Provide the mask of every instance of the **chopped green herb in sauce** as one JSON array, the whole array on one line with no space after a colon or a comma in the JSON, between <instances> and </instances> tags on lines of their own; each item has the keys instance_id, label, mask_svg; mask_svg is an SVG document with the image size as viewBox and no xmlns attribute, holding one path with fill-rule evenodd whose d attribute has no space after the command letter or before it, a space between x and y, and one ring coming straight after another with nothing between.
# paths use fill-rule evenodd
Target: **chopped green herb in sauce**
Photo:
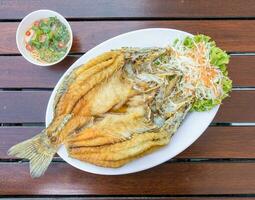
<instances>
[{"instance_id":1,"label":"chopped green herb in sauce","mask_svg":"<svg viewBox=\"0 0 255 200\"><path fill-rule=\"evenodd\" d=\"M26 49L30 52L33 57L42 62L49 63L55 62L61 59L65 54L67 52L70 39L70 34L66 26L56 17L50 17L48 18L42 19L34 22L32 26L25 34L25 41Z\"/></svg>"}]
</instances>

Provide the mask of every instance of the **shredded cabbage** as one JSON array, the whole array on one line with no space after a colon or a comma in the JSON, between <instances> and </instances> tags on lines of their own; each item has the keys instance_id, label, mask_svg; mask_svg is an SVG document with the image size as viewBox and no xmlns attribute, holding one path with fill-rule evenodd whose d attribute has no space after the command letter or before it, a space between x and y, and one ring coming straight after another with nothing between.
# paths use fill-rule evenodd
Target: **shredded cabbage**
<instances>
[{"instance_id":1,"label":"shredded cabbage","mask_svg":"<svg viewBox=\"0 0 255 200\"><path fill-rule=\"evenodd\" d=\"M180 41L175 41L175 45L180 42L187 48L191 49L195 48L197 44L202 43L204 43L207 49L208 47L209 51L209 54L210 64L215 67L219 68L223 75L223 76L220 81L221 81L222 91L223 91L221 95L217 97L215 97L197 98L193 104L191 111L206 111L211 109L215 106L221 103L223 99L227 97L232 89L232 81L229 79L226 64L230 63L229 62L229 58L230 56L224 51L217 47L215 42L211 40L211 38L207 36L199 34L193 37L186 37L182 42Z\"/></svg>"},{"instance_id":2,"label":"shredded cabbage","mask_svg":"<svg viewBox=\"0 0 255 200\"><path fill-rule=\"evenodd\" d=\"M173 44L165 48L141 49L125 49L126 57L130 63L126 67L126 71L129 76L135 78L136 85L136 89L145 93L152 91L155 91L155 103L151 107L166 119L178 112L183 112L187 110L194 111L206 111L221 103L223 99L227 97L232 88L232 81L228 78L228 74L226 66L229 62L229 55L224 51L217 47L215 42L209 37L204 35L197 35L193 37L187 37L182 40L179 39L175 40ZM167 119L166 123L172 124Z\"/></svg>"}]
</instances>

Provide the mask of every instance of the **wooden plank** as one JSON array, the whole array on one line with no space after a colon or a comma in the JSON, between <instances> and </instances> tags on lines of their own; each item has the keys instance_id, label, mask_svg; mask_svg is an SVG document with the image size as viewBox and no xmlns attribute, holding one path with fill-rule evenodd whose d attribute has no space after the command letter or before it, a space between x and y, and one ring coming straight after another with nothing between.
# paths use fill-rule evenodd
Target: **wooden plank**
<instances>
[{"instance_id":1,"label":"wooden plank","mask_svg":"<svg viewBox=\"0 0 255 200\"><path fill-rule=\"evenodd\" d=\"M36 133L38 133L44 128L42 127L4 127L0 128L0 159L3 159L14 158L7 155L7 152L10 147L22 141L30 138L36 135Z\"/></svg>"},{"instance_id":2,"label":"wooden plank","mask_svg":"<svg viewBox=\"0 0 255 200\"><path fill-rule=\"evenodd\" d=\"M0 91L0 123L21 123L40 122L44 122L45 113L47 104L51 93L50 91L28 91L26 92L22 91L14 92ZM230 98L227 98L224 102L214 120L214 122L255 122L255 114L254 116L255 104L251 102L253 102L255 95L255 91L233 91Z\"/></svg>"},{"instance_id":3,"label":"wooden plank","mask_svg":"<svg viewBox=\"0 0 255 200\"><path fill-rule=\"evenodd\" d=\"M254 147L255 140L254 135L255 127L209 127L201 137L193 144L189 148L175 158L239 158L255 158L255 145ZM0 129L0 159L7 159L14 158L7 155L6 151L7 152L10 147L17 143L30 138L34 136L41 131L44 127L5 127Z\"/></svg>"},{"instance_id":4,"label":"wooden plank","mask_svg":"<svg viewBox=\"0 0 255 200\"><path fill-rule=\"evenodd\" d=\"M69 197L64 196L60 196L62 200L117 200L121 199L122 200L131 200L129 199L136 200L145 200L143 199L150 200L255 200L255 198L251 197L238 197L240 196L239 194L237 198L236 196L232 196L232 198L228 197L229 196L219 198L210 196L208 197L197 197L185 195L185 197L181 197L177 196L173 197L159 196L155 197L151 196L125 196L118 196L92 197L71 195L66 195ZM41 197L35 196L33 197L18 197L19 199L24 200L56 200L60 197ZM5 198L1 198L1 200L17 200L17 198L9 197L3 197Z\"/></svg>"},{"instance_id":5,"label":"wooden plank","mask_svg":"<svg viewBox=\"0 0 255 200\"><path fill-rule=\"evenodd\" d=\"M255 131L255 127L209 127L205 132L198 140L182 153L176 157L179 158L255 158L255 149L254 145L255 139L254 135Z\"/></svg>"},{"instance_id":6,"label":"wooden plank","mask_svg":"<svg viewBox=\"0 0 255 200\"><path fill-rule=\"evenodd\" d=\"M23 57L19 56L0 56L0 67L1 71L0 76L0 86L3 88L54 88L57 82L63 74L77 59L77 57L69 56L61 62L53 66L49 67L44 67L36 66L26 61Z\"/></svg>"},{"instance_id":7,"label":"wooden plank","mask_svg":"<svg viewBox=\"0 0 255 200\"><path fill-rule=\"evenodd\" d=\"M29 0L25 3L17 0L7 1L9 0L2 0L0 8L0 18L5 19L18 19L22 18L30 12L40 9L50 9L59 12L69 18L135 18L139 17L146 18L190 18L201 18L236 17L240 18L243 17L254 17L254 11L255 9L253 0L248 0L244 3L240 0L228 0L222 1L218 0L206 1L187 0L183 1L179 0L178 1L150 0L131 0L127 1L123 0L96 0L92 1L86 0L77 0L73 1L69 0L64 0L60 1L56 0L46 1L35 1ZM72 9L69 9L71 5Z\"/></svg>"},{"instance_id":8,"label":"wooden plank","mask_svg":"<svg viewBox=\"0 0 255 200\"><path fill-rule=\"evenodd\" d=\"M19 56L0 56L0 67L1 71L0 76L0 87L5 88L53 88L61 76L75 60L79 57L69 56L62 62L52 67L39 67L32 64L26 61L23 57ZM248 86L255 86L255 81L254 77L255 71L255 56L232 56L229 66L229 74L232 80L234 86L239 86L243 87Z\"/></svg>"},{"instance_id":9,"label":"wooden plank","mask_svg":"<svg viewBox=\"0 0 255 200\"><path fill-rule=\"evenodd\" d=\"M52 163L44 176L38 179L31 179L28 168L28 163L1 163L0 172L0 191L1 195L80 195L170 195L227 194L250 194L254 193L255 183L255 173L252 173L255 169L254 163L171 163L163 164L152 169L137 173L127 175L115 176L103 176L87 173L74 168L65 163Z\"/></svg>"},{"instance_id":10,"label":"wooden plank","mask_svg":"<svg viewBox=\"0 0 255 200\"><path fill-rule=\"evenodd\" d=\"M229 72L229 75L233 81L233 85L235 86L239 86L243 87L248 86L253 86L255 85L255 81L254 77L255 73L255 56L231 56L230 61L228 68Z\"/></svg>"},{"instance_id":11,"label":"wooden plank","mask_svg":"<svg viewBox=\"0 0 255 200\"><path fill-rule=\"evenodd\" d=\"M0 91L0 122L3 123L20 123L29 122L27 123L34 122L44 122L45 120L45 114L48 100L50 96L51 92L46 91L34 92L10 92Z\"/></svg>"},{"instance_id":12,"label":"wooden plank","mask_svg":"<svg viewBox=\"0 0 255 200\"><path fill-rule=\"evenodd\" d=\"M147 20L145 21L92 21L72 22L70 23L74 34L74 40L71 52L84 52L90 49L96 45L114 36L133 30L147 28L170 28L183 30L194 34L201 33L209 35L216 41L219 46L228 51L247 52L255 52L255 39L253 34L255 31L255 20L195 20L173 21L159 20L153 21ZM1 28L0 38L6 38L0 41L0 54L5 54L18 53L17 47L14 39L18 23L0 23L0 30Z\"/></svg>"},{"instance_id":13,"label":"wooden plank","mask_svg":"<svg viewBox=\"0 0 255 200\"><path fill-rule=\"evenodd\" d=\"M255 91L232 91L231 95L230 93L230 98L225 99L214 120L212 121L217 122L255 122L255 114L254 116L255 106L254 101L255 95Z\"/></svg>"},{"instance_id":14,"label":"wooden plank","mask_svg":"<svg viewBox=\"0 0 255 200\"><path fill-rule=\"evenodd\" d=\"M136 200L145 200L143 199L150 200L255 200L255 198L253 197L234 197L236 196L228 197L211 197L213 196L205 197L196 197L192 196L182 197L175 196L177 197L160 197L162 196L156 197L152 197L148 196L144 197L134 197L136 196L124 197L111 197L113 196L105 197L86 197L72 196L70 197L61 197L62 200L121 200L131 200L129 199ZM42 197L44 198L37 197L33 198L25 197L20 198L19 196L19 199L26 200L56 200L59 198L57 197ZM17 198L1 198L1 200L17 200Z\"/></svg>"}]
</instances>

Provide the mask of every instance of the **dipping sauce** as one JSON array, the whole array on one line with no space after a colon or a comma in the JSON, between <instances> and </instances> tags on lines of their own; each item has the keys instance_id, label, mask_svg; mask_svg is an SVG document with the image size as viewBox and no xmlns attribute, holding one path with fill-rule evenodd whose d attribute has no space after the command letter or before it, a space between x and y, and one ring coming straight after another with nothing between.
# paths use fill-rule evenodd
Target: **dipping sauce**
<instances>
[{"instance_id":1,"label":"dipping sauce","mask_svg":"<svg viewBox=\"0 0 255 200\"><path fill-rule=\"evenodd\" d=\"M45 18L34 22L31 26L26 32L24 37L25 47L35 59L42 63L52 63L57 61L61 59L66 53L70 44L70 34L66 26L56 17L48 17L50 18Z\"/></svg>"}]
</instances>

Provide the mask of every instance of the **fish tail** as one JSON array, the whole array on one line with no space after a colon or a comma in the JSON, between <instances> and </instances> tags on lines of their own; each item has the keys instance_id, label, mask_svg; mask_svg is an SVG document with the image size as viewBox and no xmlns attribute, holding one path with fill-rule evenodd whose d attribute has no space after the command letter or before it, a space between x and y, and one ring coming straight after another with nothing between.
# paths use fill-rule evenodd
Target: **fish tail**
<instances>
[{"instance_id":1,"label":"fish tail","mask_svg":"<svg viewBox=\"0 0 255 200\"><path fill-rule=\"evenodd\" d=\"M50 141L45 133L45 129L41 133L32 138L15 145L8 150L9 155L21 158L28 159L30 162L30 173L33 179L34 178L42 176L48 167L53 158L54 154L56 153L57 149L50 144Z\"/></svg>"}]
</instances>

